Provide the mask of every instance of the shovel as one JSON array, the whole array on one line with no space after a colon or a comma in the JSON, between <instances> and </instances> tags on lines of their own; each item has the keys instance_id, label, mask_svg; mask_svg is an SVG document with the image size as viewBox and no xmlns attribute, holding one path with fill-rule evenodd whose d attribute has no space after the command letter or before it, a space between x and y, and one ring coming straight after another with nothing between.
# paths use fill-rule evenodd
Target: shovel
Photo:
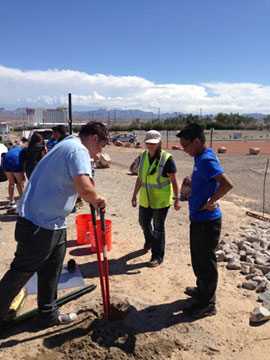
<instances>
[{"instance_id":1,"label":"shovel","mask_svg":"<svg viewBox=\"0 0 270 360\"><path fill-rule=\"evenodd\" d=\"M100 212L101 228L103 251L104 275L105 273L105 284L106 288L107 312L108 320L110 316L110 299L109 280L109 269L108 265L107 248L106 230L105 225L105 216L104 211L101 207Z\"/></svg>"},{"instance_id":2,"label":"shovel","mask_svg":"<svg viewBox=\"0 0 270 360\"><path fill-rule=\"evenodd\" d=\"M103 272L103 268L101 259L99 243L98 238L97 228L96 215L94 206L90 204L91 213L93 226L94 231L94 235L96 244L96 249L98 264L100 281L101 289L103 304L105 318L108 319L107 296L106 298L106 296L104 283Z\"/></svg>"}]
</instances>

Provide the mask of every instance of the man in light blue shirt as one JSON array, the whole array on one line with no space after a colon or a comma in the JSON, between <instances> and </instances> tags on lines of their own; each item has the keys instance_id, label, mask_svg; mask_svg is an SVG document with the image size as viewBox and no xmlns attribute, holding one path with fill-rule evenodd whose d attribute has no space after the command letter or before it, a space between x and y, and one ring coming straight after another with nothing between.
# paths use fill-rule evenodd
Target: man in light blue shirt
<instances>
[{"instance_id":1,"label":"man in light blue shirt","mask_svg":"<svg viewBox=\"0 0 270 360\"><path fill-rule=\"evenodd\" d=\"M77 196L76 186L73 181L73 177L79 174L86 174L92 178L92 172L89 152L81 142L80 138L70 135L57 145L42 159L42 163L36 167L26 188L21 201L18 206L19 215L31 221L36 225L52 230L62 229L66 227L66 218L73 209ZM48 183L50 187L48 192Z\"/></svg>"},{"instance_id":2,"label":"man in light blue shirt","mask_svg":"<svg viewBox=\"0 0 270 360\"><path fill-rule=\"evenodd\" d=\"M33 172L18 206L19 217L16 224L15 235L17 246L15 256L7 272L0 282L0 326L3 326L3 319L8 310L13 299L36 271L38 275L38 324L43 327L71 322L78 316L74 313L60 314L56 303L58 282L66 250L66 218L73 209L78 194L87 202L91 203L95 208L106 208L106 200L97 194L90 180L92 174L90 156L94 157L108 143L109 135L107 128L101 123L93 122L83 125L78 138L72 135L67 137L53 148L38 164Z\"/></svg>"}]
</instances>

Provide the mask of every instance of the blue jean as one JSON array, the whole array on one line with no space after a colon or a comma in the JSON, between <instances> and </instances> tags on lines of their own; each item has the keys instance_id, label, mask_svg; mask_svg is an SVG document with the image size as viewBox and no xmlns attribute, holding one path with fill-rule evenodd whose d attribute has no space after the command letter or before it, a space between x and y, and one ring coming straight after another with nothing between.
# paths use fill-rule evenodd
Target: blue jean
<instances>
[{"instance_id":1,"label":"blue jean","mask_svg":"<svg viewBox=\"0 0 270 360\"><path fill-rule=\"evenodd\" d=\"M144 233L146 243L152 246L152 256L151 260L157 260L161 262L163 261L165 250L165 222L169 207L158 209L152 209L151 207L145 208L141 206L139 208L139 223ZM153 228L152 225L152 219L153 221Z\"/></svg>"}]
</instances>

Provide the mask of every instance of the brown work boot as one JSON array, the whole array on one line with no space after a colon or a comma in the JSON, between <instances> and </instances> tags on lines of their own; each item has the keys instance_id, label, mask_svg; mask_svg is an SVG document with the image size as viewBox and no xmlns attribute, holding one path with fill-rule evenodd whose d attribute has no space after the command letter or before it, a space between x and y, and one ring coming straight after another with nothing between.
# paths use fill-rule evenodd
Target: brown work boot
<instances>
[{"instance_id":1,"label":"brown work boot","mask_svg":"<svg viewBox=\"0 0 270 360\"><path fill-rule=\"evenodd\" d=\"M151 268L159 266L162 262L160 260L156 259L149 261L149 264L148 262L147 267L151 267Z\"/></svg>"}]
</instances>

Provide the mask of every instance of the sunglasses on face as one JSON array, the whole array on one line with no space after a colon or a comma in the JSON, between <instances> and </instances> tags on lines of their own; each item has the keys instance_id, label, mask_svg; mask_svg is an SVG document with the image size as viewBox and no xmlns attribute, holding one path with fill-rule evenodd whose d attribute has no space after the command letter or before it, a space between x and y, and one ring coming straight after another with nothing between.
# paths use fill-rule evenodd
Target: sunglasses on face
<instances>
[{"instance_id":1,"label":"sunglasses on face","mask_svg":"<svg viewBox=\"0 0 270 360\"><path fill-rule=\"evenodd\" d=\"M185 150L186 149L194 142L192 141L188 142L190 143L185 144L181 144L183 149Z\"/></svg>"}]
</instances>

